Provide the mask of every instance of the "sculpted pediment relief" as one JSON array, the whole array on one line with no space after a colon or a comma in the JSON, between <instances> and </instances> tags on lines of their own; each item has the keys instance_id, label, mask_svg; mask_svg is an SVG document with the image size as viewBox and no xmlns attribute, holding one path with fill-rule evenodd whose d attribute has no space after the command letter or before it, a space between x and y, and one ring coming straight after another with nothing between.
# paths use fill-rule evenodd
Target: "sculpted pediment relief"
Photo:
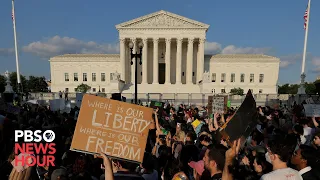
<instances>
[{"instance_id":1,"label":"sculpted pediment relief","mask_svg":"<svg viewBox=\"0 0 320 180\"><path fill-rule=\"evenodd\" d=\"M164 11L159 11L159 12L145 16L120 24L115 27L120 28L207 28L210 26L205 24L204 24L175 14Z\"/></svg>"}]
</instances>

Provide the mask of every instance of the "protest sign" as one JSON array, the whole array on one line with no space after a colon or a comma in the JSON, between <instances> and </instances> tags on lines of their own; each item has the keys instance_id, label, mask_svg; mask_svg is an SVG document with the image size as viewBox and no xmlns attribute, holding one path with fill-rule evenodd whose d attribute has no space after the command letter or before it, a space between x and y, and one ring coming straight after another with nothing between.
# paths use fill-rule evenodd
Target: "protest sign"
<instances>
[{"instance_id":1,"label":"protest sign","mask_svg":"<svg viewBox=\"0 0 320 180\"><path fill-rule=\"evenodd\" d=\"M226 123L222 127L221 134L230 142L239 139L237 138L246 139L252 131L256 126L257 122L257 114L256 103L253 96L252 95L251 91L249 90L247 94L245 99L237 111L236 111L231 120Z\"/></svg>"},{"instance_id":2,"label":"protest sign","mask_svg":"<svg viewBox=\"0 0 320 180\"><path fill-rule=\"evenodd\" d=\"M213 96L212 103L212 113L222 113L226 111L227 103L227 97L225 96Z\"/></svg>"},{"instance_id":3,"label":"protest sign","mask_svg":"<svg viewBox=\"0 0 320 180\"><path fill-rule=\"evenodd\" d=\"M305 100L307 104L314 104L314 102L311 96L310 98L308 98Z\"/></svg>"},{"instance_id":4,"label":"protest sign","mask_svg":"<svg viewBox=\"0 0 320 180\"><path fill-rule=\"evenodd\" d=\"M159 113L161 116L164 108L165 103L164 102L152 101L151 100L150 107L154 109L160 108L159 109L158 113Z\"/></svg>"},{"instance_id":5,"label":"protest sign","mask_svg":"<svg viewBox=\"0 0 320 180\"><path fill-rule=\"evenodd\" d=\"M141 163L143 159L145 149L150 125L152 121L152 117L153 109L133 104L86 94L83 97L81 107L73 137L71 146L71 150L94 154L96 153L103 152L110 157Z\"/></svg>"},{"instance_id":6,"label":"protest sign","mask_svg":"<svg viewBox=\"0 0 320 180\"><path fill-rule=\"evenodd\" d=\"M306 117L320 117L320 104L305 104L303 105L304 107Z\"/></svg>"}]
</instances>

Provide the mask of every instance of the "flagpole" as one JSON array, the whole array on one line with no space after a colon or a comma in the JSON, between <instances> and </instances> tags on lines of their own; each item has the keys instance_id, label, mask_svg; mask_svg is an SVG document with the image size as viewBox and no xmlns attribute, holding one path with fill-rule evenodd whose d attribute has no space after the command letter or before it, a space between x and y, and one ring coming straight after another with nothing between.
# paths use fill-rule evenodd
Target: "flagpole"
<instances>
[{"instance_id":1,"label":"flagpole","mask_svg":"<svg viewBox=\"0 0 320 180\"><path fill-rule=\"evenodd\" d=\"M309 24L310 14L311 0L309 0L308 5L308 10L307 8L308 13L307 16L307 20L305 30L305 36L304 43L303 56L302 65L301 74L300 78L301 76L301 82L300 86L298 90L298 94L305 94L305 90L304 85L306 75L305 74L305 64L306 58L307 46L308 36Z\"/></svg>"},{"instance_id":2,"label":"flagpole","mask_svg":"<svg viewBox=\"0 0 320 180\"><path fill-rule=\"evenodd\" d=\"M14 37L15 49L16 65L17 82L18 84L17 89L17 93L20 93L21 82L20 77L19 61L18 50L17 43L16 26L15 15L14 0L12 0L12 15L13 23Z\"/></svg>"}]
</instances>

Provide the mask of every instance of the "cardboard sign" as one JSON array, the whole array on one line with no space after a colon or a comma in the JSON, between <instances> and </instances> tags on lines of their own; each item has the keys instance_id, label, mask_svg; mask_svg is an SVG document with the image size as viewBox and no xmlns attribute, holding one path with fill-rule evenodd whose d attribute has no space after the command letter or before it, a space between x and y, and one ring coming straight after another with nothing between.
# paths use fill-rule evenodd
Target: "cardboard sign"
<instances>
[{"instance_id":1,"label":"cardboard sign","mask_svg":"<svg viewBox=\"0 0 320 180\"><path fill-rule=\"evenodd\" d=\"M249 90L247 94L245 99L239 108L233 116L232 119L223 126L221 132L227 141L228 139L229 141L230 142L234 142L232 141L239 139L237 138L245 139L249 136L252 131L256 126L257 122L257 116L256 103L254 99L250 90Z\"/></svg>"},{"instance_id":2,"label":"cardboard sign","mask_svg":"<svg viewBox=\"0 0 320 180\"><path fill-rule=\"evenodd\" d=\"M306 117L320 117L320 104L305 104L303 105L304 107Z\"/></svg>"},{"instance_id":3,"label":"cardboard sign","mask_svg":"<svg viewBox=\"0 0 320 180\"><path fill-rule=\"evenodd\" d=\"M114 158L122 159L140 163L142 163L150 125L152 121L152 117L153 109L137 105L100 97L87 94L83 96L81 107L78 118L71 146L71 150L89 153L95 153L104 152L105 154Z\"/></svg>"},{"instance_id":4,"label":"cardboard sign","mask_svg":"<svg viewBox=\"0 0 320 180\"><path fill-rule=\"evenodd\" d=\"M213 96L212 103L212 113L222 113L226 111L227 103L227 97L223 96Z\"/></svg>"}]
</instances>

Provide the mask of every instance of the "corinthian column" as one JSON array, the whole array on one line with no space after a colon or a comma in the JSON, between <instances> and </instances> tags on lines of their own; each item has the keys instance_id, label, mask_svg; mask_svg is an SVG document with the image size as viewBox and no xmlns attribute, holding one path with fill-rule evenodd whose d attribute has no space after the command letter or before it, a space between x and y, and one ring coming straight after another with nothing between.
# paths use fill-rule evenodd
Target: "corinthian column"
<instances>
[{"instance_id":1,"label":"corinthian column","mask_svg":"<svg viewBox=\"0 0 320 180\"><path fill-rule=\"evenodd\" d=\"M158 53L158 46L159 38L154 38L153 41L154 46L153 59L153 84L158 84L159 82L158 75L159 67L158 69L159 64Z\"/></svg>"},{"instance_id":2,"label":"corinthian column","mask_svg":"<svg viewBox=\"0 0 320 180\"><path fill-rule=\"evenodd\" d=\"M147 80L147 62L148 64L147 60L148 44L148 40L149 39L145 38L143 40L143 46L144 44L143 48L142 57L143 55L142 60L142 84L146 84L148 83Z\"/></svg>"},{"instance_id":3,"label":"corinthian column","mask_svg":"<svg viewBox=\"0 0 320 180\"><path fill-rule=\"evenodd\" d=\"M165 84L170 84L171 82L170 83L171 76L170 78L171 74L170 65L171 61L170 63L171 59L171 38L167 38L166 41L166 50L165 59L166 67L165 72L166 70L165 80Z\"/></svg>"},{"instance_id":4,"label":"corinthian column","mask_svg":"<svg viewBox=\"0 0 320 180\"><path fill-rule=\"evenodd\" d=\"M187 59L187 63L186 80L186 84L192 84L193 72L193 48L194 38L189 38L188 41L188 46Z\"/></svg>"},{"instance_id":5,"label":"corinthian column","mask_svg":"<svg viewBox=\"0 0 320 180\"><path fill-rule=\"evenodd\" d=\"M198 61L197 68L197 83L202 80L202 78L204 71L204 47L205 39L200 38L199 41L198 52L197 63Z\"/></svg>"},{"instance_id":6,"label":"corinthian column","mask_svg":"<svg viewBox=\"0 0 320 180\"><path fill-rule=\"evenodd\" d=\"M121 38L119 39L120 43L120 56L121 72L121 80L126 81L126 77L125 73L126 71L126 67L125 54L126 56L125 47L125 38Z\"/></svg>"},{"instance_id":7,"label":"corinthian column","mask_svg":"<svg viewBox=\"0 0 320 180\"><path fill-rule=\"evenodd\" d=\"M177 38L177 47L176 62L176 84L181 84L182 72L181 68L182 64L182 46L183 38Z\"/></svg>"},{"instance_id":8,"label":"corinthian column","mask_svg":"<svg viewBox=\"0 0 320 180\"><path fill-rule=\"evenodd\" d=\"M130 60L132 60L133 64L131 66L131 81L133 85L135 82L135 59L131 59L131 58L130 56ZM136 38L132 38L131 40L133 44L133 53L136 53L137 51L137 40Z\"/></svg>"}]
</instances>

